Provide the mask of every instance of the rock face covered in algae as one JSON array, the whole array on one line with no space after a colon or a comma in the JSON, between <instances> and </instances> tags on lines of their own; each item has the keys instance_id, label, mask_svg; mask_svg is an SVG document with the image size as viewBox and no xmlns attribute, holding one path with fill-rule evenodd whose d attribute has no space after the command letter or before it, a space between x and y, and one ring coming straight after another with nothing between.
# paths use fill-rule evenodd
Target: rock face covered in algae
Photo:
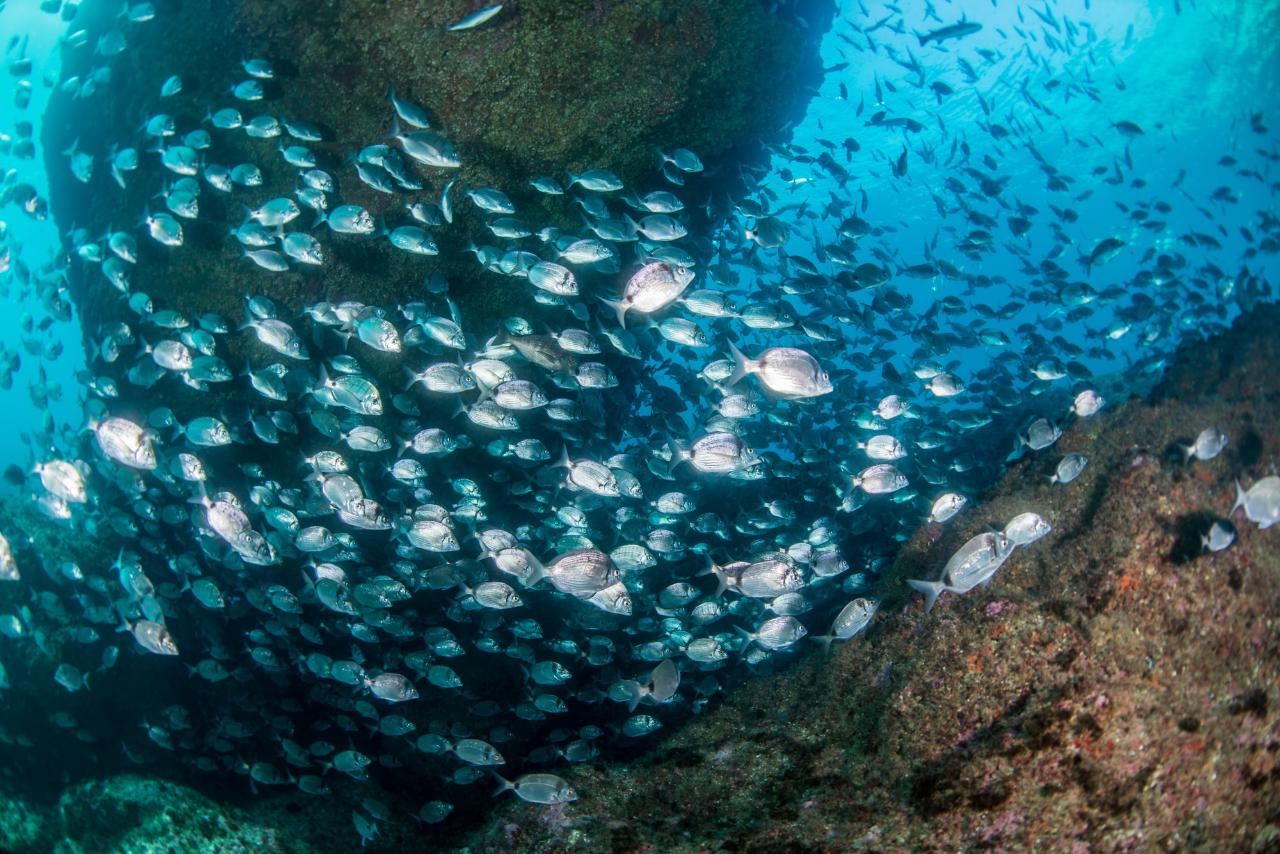
<instances>
[{"instance_id":1,"label":"rock face covered in algae","mask_svg":"<svg viewBox=\"0 0 1280 854\"><path fill-rule=\"evenodd\" d=\"M17 796L0 800L0 849L9 852L52 852L56 854L92 854L96 852L129 852L133 854L168 854L172 852L244 854L255 852L314 852L326 850L325 839L340 838L346 829L347 816L310 814L304 822L288 810L286 801L278 801L271 807L260 805L252 816L229 804L219 803L190 788L163 780L124 774L107 780L84 782L67 788L53 804L30 803Z\"/></svg>"},{"instance_id":2,"label":"rock face covered in algae","mask_svg":"<svg viewBox=\"0 0 1280 854\"><path fill-rule=\"evenodd\" d=\"M753 680L635 760L559 768L581 797L571 804L544 808L507 798L480 824L418 826L405 816L417 807L408 791L368 850L652 851L1051 850L1280 850L1280 528L1263 530L1236 514L1237 541L1223 552L1202 553L1199 535L1230 513L1238 477L1246 486L1271 473L1280 453L1279 307L1268 305L1242 318L1222 337L1184 347L1148 400L1119 401L1067 430L1054 448L1015 463L992 492L946 528L924 527L904 548L881 588L882 606L868 633L825 654L815 647L789 670ZM143 807L112 811L110 821L71 821L55 795L47 802L30 801L29 789L0 798L0 845L16 851L59 850L121 850L142 831L161 850L183 850L197 828L207 834L204 850L349 851L354 836L333 801L293 793L222 806L179 786L119 777L67 787L60 802L122 789L146 805L168 797L200 822L173 819L173 810ZM946 593L928 615L903 579L932 577L964 540L1023 511L1037 511L1054 525L1048 537L1016 551L987 587L958 598ZM1219 458L1187 465L1184 447L1213 424L1231 440ZM1050 484L1047 476L1069 451L1088 455L1090 465L1071 485Z\"/></svg>"},{"instance_id":3,"label":"rock face covered in algae","mask_svg":"<svg viewBox=\"0 0 1280 854\"><path fill-rule=\"evenodd\" d=\"M325 141L308 145L339 183L336 196L394 224L411 223L404 204L416 198L438 201L445 181L504 189L526 222L580 229L582 221L558 200L553 207L526 183L536 175L594 168L611 168L633 187L658 186L658 148L687 147L701 154L713 176L750 154L804 111L805 93L822 75L817 43L834 10L829 0L782 4L739 0L522 0L476 31L448 32L443 28L478 7L470 0L389 3L376 0L219 0L211 3L156 0L157 16L146 24L118 24L116 0L85 0L76 23L97 34L120 26L130 47L109 61L113 82L86 99L55 92L44 124L52 209L61 229L79 226L95 237L109 228L132 228L167 176L155 154L141 154L142 165L121 191L102 162L87 187L74 180L61 153L77 138L81 149L100 157L111 145L144 147L138 127L158 111L173 114L180 134L201 125L207 110L235 105L247 119L260 114L318 124ZM242 219L241 205L293 194L296 173L276 151L279 139L251 139L242 132L215 131L207 160L228 165L255 162L263 171L263 186L229 196L204 188L199 219L185 224L186 246L171 252L138 232L142 253L131 288L191 316L211 311L238 321L246 293L266 295L293 310L320 299L353 300L387 306L422 297L424 277L440 271L467 319L486 329L500 316L530 308L520 282L483 272L465 245L488 236L469 204L456 204L464 221L437 235L441 256L426 259L394 249L383 239L346 237L315 228L327 255L325 266L271 274L239 258L239 246L225 231ZM364 145L385 142L394 116L386 97L389 83L405 98L423 105L464 162L460 170L416 169L426 186L415 195L381 193L363 184L344 160ZM77 266L73 292L88 336L104 321L132 318L94 266ZM260 102L237 102L227 90L246 76L239 61L260 55L277 69ZM64 76L85 75L104 61L88 46L64 58ZM160 99L160 85L174 73L184 80L180 95Z\"/></svg>"},{"instance_id":4,"label":"rock face covered in algae","mask_svg":"<svg viewBox=\"0 0 1280 854\"><path fill-rule=\"evenodd\" d=\"M1199 535L1232 510L1236 477L1248 486L1280 462L1280 379L1272 367L1280 357L1280 310L1273 306L1248 315L1215 341L1184 347L1149 401L1119 402L1068 430L1052 449L1017 462L990 495L944 530L926 526L905 547L881 590L882 608L867 635L838 647L829 657L816 650L791 671L753 681L638 762L578 770L571 778L581 800L553 811L512 802L499 808L488 827L465 840L472 850L790 851L911 850L1280 850L1280 528L1263 530L1236 514L1237 542L1223 552L1202 554ZM987 587L956 598L947 593L928 615L904 578L931 578L966 539L1023 511L1037 511L1054 525L1048 537L1015 553ZM1230 435L1222 456L1188 466L1183 448L1211 424ZM1056 461L1071 451L1089 456L1089 467L1069 486L1048 483Z\"/></svg>"}]
</instances>

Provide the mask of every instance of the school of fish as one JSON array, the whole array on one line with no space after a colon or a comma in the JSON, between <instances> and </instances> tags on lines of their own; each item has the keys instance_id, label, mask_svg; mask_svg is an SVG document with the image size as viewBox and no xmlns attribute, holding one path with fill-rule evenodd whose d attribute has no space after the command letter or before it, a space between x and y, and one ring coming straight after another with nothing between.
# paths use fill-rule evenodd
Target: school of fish
<instances>
[{"instance_id":1,"label":"school of fish","mask_svg":"<svg viewBox=\"0 0 1280 854\"><path fill-rule=\"evenodd\" d=\"M1022 56L962 49L983 25L965 18L909 21L889 3L849 6L833 31L849 52L890 56L903 73L865 93L839 92L858 128L895 139L878 175L852 175L855 137L770 146L774 171L743 167L749 191L732 200L705 189L709 166L677 140L656 155L650 184L629 187L604 162L582 172L534 176L522 187L469 186L457 176L469 155L416 99L389 81L385 140L338 140L354 154L343 162L310 148L324 136L306 117L272 114L273 60L251 57L216 70L226 94L192 122L165 105L184 91L179 75L162 74L134 138L80 141L63 153L67 170L99 192L140 181L156 192L155 204L102 233L83 225L63 235L64 257L32 266L0 223L0 278L46 311L24 319L24 341L0 353L0 384L10 388L27 361L62 356L50 329L71 317L70 262L135 318L94 331L81 385L86 421L29 437L32 466L12 477L41 513L78 535L122 542L111 565L43 564L18 530L0 537L0 644L38 647L61 691L108 691L120 656L171 656L170 679L191 680L201 703L152 709L125 752L324 797L336 776L370 782L351 809L355 831L370 840L389 816L376 784L401 768L423 768L421 821L439 823L480 783L539 805L575 800L570 765L644 738L702 707L738 678L784 665L804 649L852 639L874 623L878 575L919 525L949 525L1016 455L1040 454L1052 488L1071 489L1089 460L1052 451L1066 423L1096 415L1111 397L1155 380L1180 337L1222 330L1232 315L1276 294L1262 272L1280 250L1280 218L1263 208L1250 219L1243 256L1228 253L1214 213L1250 181L1275 194L1276 139L1261 115L1250 115L1241 152L1223 155L1224 187L1209 201L1146 185L1133 152L1145 130L1122 120L1079 145L1096 157L1095 178L1125 189L1131 233L1093 235L1072 208L1091 191L1038 153L1034 139L1074 100L1103 99L1097 80L1060 77L1023 87L997 106L981 83ZM423 298L397 306L344 302L285 305L247 293L241 317L186 316L131 288L132 271L154 248L177 255L210 194L236 199L248 213L224 226L242 259L268 277L304 265L318 269L343 241L381 242L422 259ZM501 287L529 289L541 313L479 329L460 313L431 264L460 204L481 210L493 238L467 251ZM927 612L943 592L960 595L994 582L998 569L1053 528L1031 507L968 541L932 579L912 580ZM112 80L111 59L145 37L155 7L131 1L110 32L75 30L73 3L44 3L71 24L61 49L96 51L93 75L43 81L88 99ZM948 166L922 255L907 257L879 185L908 180L911 159ZM1203 540L1206 551L1230 547L1233 517L1267 528L1280 520L1280 478L1241 484ZM1022 4L1041 51L1084 52L1093 30L1041 3ZM1000 165L1015 149L1034 159L1059 203L1043 211L1020 201ZM0 211L44 220L49 207L15 165L5 166ZM583 218L578 234L520 219L522 196L553 196ZM971 88L983 105L980 127L949 129L924 111ZM518 8L500 2L448 25L451 33L518 23ZM1215 458L1226 446L1231 425L1208 425L1187 449L1188 466ZM224 401L180 420L164 401L178 383ZM0 156L18 165L37 156L30 122L0 136ZM282 159L297 177L292 196L262 197L261 167ZM341 186L359 180L396 200L386 213L344 202ZM261 162L222 163L218 141L234 134L260 140ZM63 712L55 724L70 737L108 751L91 722ZM1109 278L1107 264L1124 252L1142 256L1134 280ZM983 272L986 258L1018 258L1020 282ZM15 36L6 61L29 91L31 66ZM39 370L28 386L36 404L64 393ZM1205 219L1204 229L1171 229L1172 209ZM229 341L250 342L247 361L232 359ZM692 208L713 226L689 232ZM926 64L913 51L953 51ZM780 173L793 199L770 187Z\"/></svg>"}]
</instances>

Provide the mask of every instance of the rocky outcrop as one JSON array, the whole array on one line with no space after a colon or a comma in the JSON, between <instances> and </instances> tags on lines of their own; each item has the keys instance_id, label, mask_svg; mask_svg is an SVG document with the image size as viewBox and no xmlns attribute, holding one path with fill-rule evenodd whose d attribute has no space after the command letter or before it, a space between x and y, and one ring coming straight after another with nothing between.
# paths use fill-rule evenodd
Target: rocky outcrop
<instances>
[{"instance_id":1,"label":"rocky outcrop","mask_svg":"<svg viewBox=\"0 0 1280 854\"><path fill-rule=\"evenodd\" d=\"M446 180L506 190L527 223L581 228L575 205L547 200L526 183L532 176L605 166L635 186L658 185L658 148L689 147L705 158L712 181L737 175L736 169L717 170L761 151L760 142L803 114L807 92L822 76L817 44L835 9L827 0L783 4L730 0L521 0L475 31L448 32L443 28L478 6L468 0L413 4L358 0L218 0L202 3L156 0L158 15L147 23L124 23L115 0L86 0L76 22L92 33L89 45L65 52L63 77L83 80L105 65L112 78L87 99L63 90L53 95L43 127L53 214L64 233L76 225L95 237L109 228L133 228L168 174L150 152L122 192L102 160L111 146L144 145L137 128L156 112L172 113L181 133L196 128L211 108L237 106L247 119L261 114L316 123L325 141L309 145L341 184L335 199L364 206L391 225L410 222L403 205L416 198L438 201ZM138 233L143 255L134 273L133 290L149 294L161 305L193 316L212 311L239 320L246 292L268 296L293 310L320 299L360 301L387 306L423 297L422 282L431 273L445 274L466 317L488 331L498 317L532 308L521 287L480 269L466 242L492 239L469 204L457 204L462 220L438 235L442 254L430 260L411 256L380 240L336 236L318 228L329 259L324 266L272 274L238 258L240 246L225 233L242 219L241 204L293 193L297 179L276 151L279 140L216 131L207 159L221 164L258 163L264 186L229 196L205 189L199 220L186 224L186 246L171 252ZM393 125L387 85L428 109L438 129L455 144L464 166L456 171L418 169L426 184L420 194L384 194L363 184L345 162L359 147L383 141ZM73 289L84 328L91 338L103 321L129 318L128 311L94 266L75 263ZM260 102L236 102L227 88L246 78L239 61L256 56L270 58L277 71ZM74 180L62 152L75 140L100 161L88 186ZM129 48L109 60L92 53L94 38L113 29L123 33ZM161 100L160 85L174 73L184 80L181 94Z\"/></svg>"},{"instance_id":2,"label":"rocky outcrop","mask_svg":"<svg viewBox=\"0 0 1280 854\"><path fill-rule=\"evenodd\" d=\"M15 851L47 850L51 839L65 838L66 851L107 838L177 844L199 830L232 840L257 839L256 851L350 850L355 837L345 805L370 796L386 799L393 814L366 850L577 851L626 850L1103 850L1185 848L1274 851L1280 838L1280 714L1280 642L1274 630L1280 599L1280 528L1261 530L1238 514L1236 543L1220 553L1203 553L1199 535L1231 510L1236 477L1247 484L1270 473L1280 456L1280 378L1268 368L1280 358L1280 309L1270 305L1243 317L1223 336L1182 347L1150 400L1113 401L1100 415L1075 423L1050 450L1017 461L988 496L944 528L925 527L906 545L878 592L883 606L867 634L825 653L813 647L792 668L747 682L664 741L629 760L559 768L581 797L569 805L542 807L509 799L490 803L482 784L445 824L420 827L406 816L420 806L409 789L387 794L328 774L341 793L320 800L286 788L249 797L226 786L215 801L170 783L152 782L142 806L110 812L112 826L67 820L87 813L31 800L33 757L23 750L24 787L0 815L0 843ZM903 579L932 576L968 537L1030 509L1054 525L1048 537L1015 552L988 587L957 598L947 593L928 615ZM1210 424L1227 431L1231 443L1217 459L1187 465L1183 447ZM1080 478L1064 487L1046 477L1066 452L1084 453L1091 461ZM132 777L69 784L61 801L140 785ZM181 809L153 809L157 792L169 792ZM25 518L20 527L43 542L38 519Z\"/></svg>"},{"instance_id":3,"label":"rocky outcrop","mask_svg":"<svg viewBox=\"0 0 1280 854\"><path fill-rule=\"evenodd\" d=\"M1101 415L1075 423L1051 449L1015 463L991 494L944 529L925 527L905 547L883 587L881 612L867 634L825 655L816 649L790 671L750 682L639 761L572 770L580 801L557 809L505 803L485 828L465 840L472 850L848 851L853 850L1108 850L1190 848L1274 851L1280 838L1280 695L1280 642L1273 627L1280 612L1280 529L1261 530L1237 515L1238 541L1224 552L1202 554L1199 535L1231 510L1237 477L1246 484L1270 473L1280 456L1280 379L1268 368L1280 358L1279 311L1273 305L1246 316L1220 338L1183 347L1151 401L1113 402ZM1027 509L1041 513L1055 528L1048 537L1015 553L989 586L959 598L946 594L928 615L903 579L935 577L949 555L968 538ZM1202 428L1217 424L1231 440L1221 457L1187 466L1183 450ZM1091 459L1080 479L1066 486L1048 483L1054 465L1068 451Z\"/></svg>"}]
</instances>

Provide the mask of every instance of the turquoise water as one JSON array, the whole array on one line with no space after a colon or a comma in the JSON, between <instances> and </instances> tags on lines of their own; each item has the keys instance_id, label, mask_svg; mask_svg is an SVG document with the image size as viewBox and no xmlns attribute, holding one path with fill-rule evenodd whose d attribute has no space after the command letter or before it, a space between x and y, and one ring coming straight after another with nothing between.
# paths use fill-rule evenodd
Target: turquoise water
<instances>
[{"instance_id":1,"label":"turquoise water","mask_svg":"<svg viewBox=\"0 0 1280 854\"><path fill-rule=\"evenodd\" d=\"M0 209L14 257L76 302L76 315L27 335L20 324L47 316L37 291L9 278L2 342L24 353L5 407L9 564L0 565L0 695L9 767L44 783L138 765L225 792L298 791L355 809L349 845L385 820L361 798L384 798L434 824L483 818L495 772L531 804L569 803L579 764L639 754L754 674L783 670L813 645L849 642L874 622L885 569L902 541L978 507L1008 461L1032 453L1070 489L1072 464L1053 448L1058 429L1149 389L1180 342L1224 331L1243 310L1277 295L1276 3L1064 3L841 4L817 44L820 86L787 94L802 119L704 152L680 151L702 128L671 129L666 160L618 178L608 149L550 168L559 194L494 177L530 151L495 151L471 138L467 115L502 93L433 92L342 56L315 58L328 16L272 54L272 23L250 10L207 39L170 4L91 5L67 22L29 1L0 10L0 34L32 58L30 105L4 100L0 132L32 121L36 141L76 137L94 172L79 181L62 149L0 160L51 206L41 223L11 202ZM976 544L979 561L938 571L953 594L990 579L1014 548L1034 548L1050 518ZM458 50L505 50L520 31L563 20L507 3L490 19L448 31ZM819 19L795 3L761 13L782 39ZM406 101L332 101L374 79ZM433 34L474 4L430 11ZM181 63L187 50L199 67L137 66L135 55ZM208 47L243 37L239 55ZM132 145L137 169L111 160ZM34 402L57 385L50 415ZM981 24L940 42L938 29ZM240 127L258 116L261 140Z\"/></svg>"},{"instance_id":2,"label":"turquoise water","mask_svg":"<svg viewBox=\"0 0 1280 854\"><path fill-rule=\"evenodd\" d=\"M74 323L57 323L47 334L34 336L42 342L60 341L64 348L63 357L42 364L38 357L28 357L12 388L0 391L0 405L6 413L5 426L9 438L4 444L0 464L30 466L31 453L16 440L20 434L42 435L46 427L43 408L37 408L26 386L39 380L37 369L43 367L48 383L62 387L62 399L51 402L51 411L57 424L73 424L79 421L75 374L85 364L80 338ZM50 91L44 79L56 79L59 66L58 40L65 26L59 18L40 11L36 3L10 3L0 14L0 29L8 43L10 37L22 37L23 54L32 60L30 103L20 111L13 97L4 97L0 125L10 134L15 122L26 120L34 125L34 135L39 138L41 119ZM48 263L61 246L61 239L51 222L34 222L11 207L0 217L7 224L10 238L23 246L19 257L33 270ZM31 336L24 335L21 324L24 315L36 320L45 315L37 295L21 300L20 288L11 283L7 290L7 308L1 320L0 337L10 348L20 348L20 341ZM27 162L5 158L5 169L16 169L20 180L31 184L47 197L48 185L41 156ZM19 55L11 49L6 58ZM17 79L10 77L16 91Z\"/></svg>"}]
</instances>

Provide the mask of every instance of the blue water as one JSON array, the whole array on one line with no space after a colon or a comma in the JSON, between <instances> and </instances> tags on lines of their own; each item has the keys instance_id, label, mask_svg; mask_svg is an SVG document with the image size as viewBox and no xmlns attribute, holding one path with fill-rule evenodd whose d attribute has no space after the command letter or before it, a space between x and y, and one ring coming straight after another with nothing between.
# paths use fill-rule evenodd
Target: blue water
<instances>
[{"instance_id":1,"label":"blue water","mask_svg":"<svg viewBox=\"0 0 1280 854\"><path fill-rule=\"evenodd\" d=\"M33 437L43 436L46 428L45 410L35 406L27 384L40 381L37 370L42 367L48 383L62 388L61 399L53 401L49 410L59 425L80 423L76 371L84 367L84 355L76 322L57 323L43 334L24 335L21 324L24 314L36 320L47 315L35 294L24 300L16 286L10 284L7 309L0 318L0 339L11 348L22 349L22 340L34 340L43 345L59 340L65 349L60 359L45 362L24 352L24 366L10 390L0 390L0 411L4 412L5 441L0 446L0 467L12 465L30 466L32 454L17 438L25 433ZM67 26L56 16L41 11L35 2L8 3L0 14L0 32L8 45L10 38L22 37L24 50L10 50L5 59L15 58L21 53L32 60L31 97L28 106L20 111L14 97L7 93L0 101L0 130L11 134L14 123L25 119L34 125L33 137L40 139L41 120L50 91L45 79L56 80L60 65L59 40ZM39 223L20 213L15 206L6 206L0 217L8 227L10 239L22 247L17 256L34 271L49 263L63 244L51 219ZM5 159L4 168L17 170L18 180L32 184L43 197L48 195L48 182L41 153L31 160ZM17 78L7 77L16 90Z\"/></svg>"},{"instance_id":2,"label":"blue water","mask_svg":"<svg viewBox=\"0 0 1280 854\"><path fill-rule=\"evenodd\" d=\"M1128 282L1142 268L1144 250L1185 252L1193 269L1199 254L1176 241L1186 231L1212 232L1223 244L1215 259L1239 257L1248 245L1236 226L1251 221L1253 211L1276 211L1274 182L1240 181L1231 167L1216 165L1224 154L1247 160L1257 147L1274 149L1273 139L1250 133L1248 117L1276 104L1280 62L1264 21L1275 21L1275 3L1205 3L1176 15L1173 2L1058 2L1050 8L1058 21L1073 20L1083 29L1074 49L1045 48L1045 36L1064 39L1030 11L1031 4L935 4L945 23L966 12L985 29L961 41L922 47L913 38L881 29L871 36L908 62L908 51L921 63L927 83L943 81L956 91L937 104L932 91L911 85L918 78L881 51L870 52L858 30L889 12L867 16L850 4L822 43L825 66L851 65L828 75L791 142L816 155L823 139L840 143L850 135L862 146L849 163L839 151L838 161L852 174L848 187L867 194L869 205L862 218L895 232L884 237L885 248L904 265L924 261L928 245L966 272L1006 277L1010 285L981 291L978 300L994 307L1025 296L1023 264L1009 251L994 251L975 264L954 250L968 230L943 182L959 172L952 145L959 139L972 147L971 166L990 153L1009 188L1001 197L1004 217L1020 202L1047 214L1053 206L1071 206L1079 220L1063 229L1073 245L1057 260L1077 280L1083 276L1076 259L1106 237L1120 237L1130 245L1118 258L1087 280L1097 289ZM761 183L785 204L823 205L834 188L824 172L775 156L775 171ZM1035 261L1054 244L1050 216L1040 215L1023 238L1014 239L1001 223L995 239L1026 249ZM1120 208L1164 198L1175 205L1164 230L1144 231ZM1138 335L1130 334L1107 346L1114 359L1081 359L1094 372L1114 371L1138 353ZM932 297L964 292L960 284L946 281L916 282L899 278L894 283L926 306ZM914 135L865 125L879 109L920 120L926 129ZM1074 183L1066 194L1046 192L1046 175L1028 145ZM1113 325L1113 312L1105 305L1076 332L1077 340ZM924 31L941 25L925 17L926 2L893 4ZM1110 127L1120 120L1132 121L1148 132L1132 142ZM909 176L894 180L890 166L905 144L909 152ZM1032 305L1006 322L1010 329L1053 311ZM796 228L789 251L812 252L811 232ZM1231 204L1206 202L1214 189L1229 185L1239 200ZM817 223L819 242L833 242L835 220ZM968 60L980 75L968 86L956 60ZM996 141L987 127L994 122L1018 134ZM980 367L991 353L964 353L965 366ZM1105 182L1118 161L1126 179L1120 186ZM1035 109L1020 93L1024 88L1055 116ZM1097 88L1097 101L1070 89L1081 84ZM1259 259L1274 280L1275 254ZM876 81L884 86L884 104L875 104ZM945 197L949 215L939 216L936 198ZM1108 167L1105 175L1091 175L1095 167Z\"/></svg>"},{"instance_id":3,"label":"blue water","mask_svg":"<svg viewBox=\"0 0 1280 854\"><path fill-rule=\"evenodd\" d=\"M77 318L24 335L21 318L45 316L36 292L10 281L0 341L24 355L12 390L0 392L5 434L0 468L59 458L82 462L91 502L61 506L70 520L49 522L54 539L121 542L115 565L41 565L41 551L11 529L23 580L0 582L0 658L42 717L31 738L78 773L118 770L124 759L221 785L312 786L340 777L326 752L302 757L280 737L362 751L376 763L344 800L386 787L405 801L452 803L478 815L476 762L454 760L461 737L487 738L506 754L503 774L552 772L572 781L575 762L644 748L752 673L785 668L808 643L761 644L758 633L787 607L700 574L709 560L759 563L779 549L804 592L794 625L821 637L844 605L864 596L871 612L885 562L948 490L976 505L1009 459L1027 452L1020 438L1037 415L1065 425L1073 395L1092 388L1114 405L1152 385L1180 341L1226 330L1252 288L1273 300L1280 275L1276 194L1280 2L903 3L843 3L820 48L826 72L801 121L770 145L768 164L687 248L716 245L715 254L696 258L696 284L797 318L784 329L764 330L666 305L654 318L692 317L712 340L706 349L678 348L630 317L642 354L633 371L606 346L600 358L636 385L617 391L621 415L599 436L535 428L554 460L563 444L575 460L607 461L625 450L645 459L630 469L644 502L588 495L559 468L486 455L514 435L468 427L436 398L421 419L472 441L409 488L385 476L393 456L362 456L319 430L334 401L312 375L293 374L290 399L277 405L250 391L242 373L286 358L261 348L240 362L221 333L209 338L233 375L239 403L297 418L306 441L271 441L233 418L225 400L206 411L164 371L145 392L129 385L129 410L77 380L155 362L132 343L118 365L87 361ZM760 396L763 413L737 429L766 462L737 465L731 477L668 466L662 455L702 434L720 394L695 375L734 344L752 356L779 344L811 351L836 387L803 405ZM665 530L683 541L648 569L616 574L584 596L494 570L472 533L502 527L546 564L572 547L659 543ZM442 557L333 513L340 501L314 488L336 472L280 474L284 463L325 448L364 462L359 484L403 529L413 508L439 504L460 545ZM0 209L15 256L53 286L83 274L114 299L93 261L67 265L56 256L91 251L142 211L91 228L78 242L9 205ZM0 36L25 40L34 95L24 111L0 98L0 133L24 119L39 126L68 26L30 0L0 10ZM366 677L411 671L407 659L449 630L463 655L434 649L433 665L456 667L468 691L449 694L421 671L410 680L419 696L388 697L373 681L336 679L312 654L359 662ZM849 484L870 461L856 445L876 432L895 434L910 449L901 490L882 496ZM367 597L378 575L404 584L405 604L367 605L362 629L317 603L317 579L326 572ZM617 325L595 297L616 297L616 277L582 266L583 305L538 313L529 329ZM122 459L92 427L111 414L149 424L158 467ZM162 416L169 405L230 421L237 448L208 448ZM342 348L328 331L303 340L332 377L373 356L363 343ZM468 327L464 353L426 345L402 366L475 359L498 329ZM304 554L275 512L297 508L301 526L326 525L341 542ZM46 163L69 169L66 159L42 153L0 162L47 197ZM473 609L480 582L509 582L523 610ZM562 377L499 350L549 397L574 396ZM790 230L782 247L752 245L756 203ZM902 394L912 412L874 428L858 423L890 393ZM945 399L924 390L924 362L957 376L966 389ZM633 612L607 616L582 601L618 583ZM5 487L15 500L60 509L36 477ZM965 19L981 31L936 45L916 35ZM418 727L411 735L365 736L370 724L397 713ZM131 182L160 191L168 180L149 152ZM179 338L139 310L135 322L150 345ZM858 263L883 267L889 281L865 288L849 281ZM225 610L197 602L196 583L214 581L228 602ZM688 655L692 640L715 641L725 661L701 662ZM1097 298L1083 309L1060 299L1063 284L1088 287ZM691 615L695 604L725 606L724 622L703 624ZM196 457L207 465L207 483L171 475ZM49 414L33 404L38 384L62 389ZM231 58L206 92L245 76ZM43 639L65 629L83 642L44 650ZM656 510L682 491L698 513ZM1036 378L1032 367L1057 361L1071 377ZM856 214L871 233L841 237L839 225ZM1105 239L1123 241L1113 258L1087 259ZM293 228L331 238L306 210ZM402 337L414 329L393 306L382 307ZM137 99L155 111L158 69ZM838 555L840 569L820 572L814 552ZM57 221L81 225L76 212L53 201ZM278 314L303 329L301 300ZM695 520L704 510L722 516L718 532ZM237 188L236 202L261 205L267 197ZM146 22L125 26L131 41L147 39ZM159 250L141 227L131 232L148 253ZM0 719L10 731L25 724L5 706ZM91 747L73 758L68 730ZM552 661L565 668L565 681L538 669ZM344 152L383 140L337 140ZM688 603L659 598L688 584ZM96 140L98 193L107 168ZM37 356L55 340L64 348L56 359ZM747 377L734 390L761 389L762 377ZM79 689L78 672L94 672L91 688ZM488 26L512 26L510 8ZM387 412L398 388L382 384Z\"/></svg>"}]
</instances>

